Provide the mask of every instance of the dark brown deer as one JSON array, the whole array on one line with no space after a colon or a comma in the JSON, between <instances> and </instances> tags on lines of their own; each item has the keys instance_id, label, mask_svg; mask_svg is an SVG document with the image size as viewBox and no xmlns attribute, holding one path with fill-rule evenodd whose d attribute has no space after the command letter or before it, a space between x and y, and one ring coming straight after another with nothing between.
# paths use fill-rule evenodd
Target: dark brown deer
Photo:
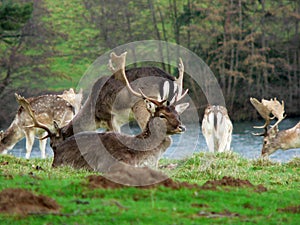
<instances>
[{"instance_id":1,"label":"dark brown deer","mask_svg":"<svg viewBox=\"0 0 300 225\"><path fill-rule=\"evenodd\" d=\"M54 152L53 166L70 165L76 168L85 168L105 172L114 164L120 162L135 166L146 166L157 167L158 161L163 152L170 146L171 142L169 135L184 132L185 128L181 123L179 116L189 105L189 103L184 103L176 105L179 97L176 97L172 104L165 104L166 100L161 101L147 96L140 90L140 93L133 90L128 81L125 74L125 68L121 67L121 74L126 82L129 92L133 95L145 101L146 108L150 114L150 118L147 123L144 129L140 134L133 136L112 132L99 133L90 131L86 132L81 132L71 136L62 141L57 135L57 133L53 133L48 127L38 121L34 114L29 103L23 98L19 96L17 98L18 102L31 117L34 122L34 126L46 130L51 140L51 146ZM123 59L125 62L125 55Z\"/></svg>"},{"instance_id":2,"label":"dark brown deer","mask_svg":"<svg viewBox=\"0 0 300 225\"><path fill-rule=\"evenodd\" d=\"M289 129L279 131L278 124L285 118L284 111L284 102L280 103L277 99L266 100L264 99L260 102L254 98L249 98L252 104L265 121L264 125L260 127L254 127L257 128L263 128L265 133L255 133L254 135L260 136L264 136L262 149L261 153L264 157L264 155L270 155L279 149L285 150L297 148L300 148L300 121L293 127ZM270 124L272 119L274 119L277 118L277 122L271 126Z\"/></svg>"},{"instance_id":3,"label":"dark brown deer","mask_svg":"<svg viewBox=\"0 0 300 225\"><path fill-rule=\"evenodd\" d=\"M100 127L106 127L108 130L120 132L120 128L123 124L127 123L130 112L133 112L134 116L142 130L144 129L150 117L150 115L143 100L129 92L126 86L126 81L123 76L121 71L125 66L124 58L126 57L126 52L118 56L112 53L109 63L111 70L115 73L111 76L102 77L95 82L89 95L89 96L81 110L68 125L61 130L61 136L63 140L71 136L75 133L83 131L93 131ZM126 75L133 88L137 90L141 89L144 94L152 98L155 98L160 101L164 99L168 100L164 102L164 105L173 104L175 100L175 95L177 101L183 98L187 92L182 92L182 84L184 71L184 67L181 59L180 58L179 69L179 77L176 79L159 68L153 67L143 67L130 69L126 71Z\"/></svg>"},{"instance_id":4,"label":"dark brown deer","mask_svg":"<svg viewBox=\"0 0 300 225\"><path fill-rule=\"evenodd\" d=\"M53 121L56 121L57 127L62 127L69 123L77 112L79 111L81 105L82 93L76 94L73 89L67 90L69 91L64 91L62 95L44 95L27 99L35 113L36 118L41 122L47 126L50 130L54 131ZM20 107L13 121L9 127L5 132L1 131L0 134L0 152L5 154L15 146L15 144L25 137L26 137L26 159L30 158L32 147L34 143L34 136L40 137L45 136L45 130L33 128L28 126L32 124L32 118ZM42 158L46 157L45 151L47 139L41 139L39 143Z\"/></svg>"}]
</instances>

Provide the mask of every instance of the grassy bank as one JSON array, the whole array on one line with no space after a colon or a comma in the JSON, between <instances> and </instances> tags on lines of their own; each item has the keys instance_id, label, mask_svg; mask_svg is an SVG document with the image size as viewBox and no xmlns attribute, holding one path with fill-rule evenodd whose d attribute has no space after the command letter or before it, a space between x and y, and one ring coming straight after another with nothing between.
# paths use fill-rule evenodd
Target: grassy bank
<instances>
[{"instance_id":1,"label":"grassy bank","mask_svg":"<svg viewBox=\"0 0 300 225\"><path fill-rule=\"evenodd\" d=\"M267 160L246 160L235 154L222 154L214 155L207 153L200 153L186 160L172 162L177 167L171 169L165 165L163 170L177 182L184 182L195 183L199 186L190 187L183 185L177 189L160 186L150 189L142 189L130 187L115 189L93 188L89 185L87 177L96 174L82 170L78 171L68 167L51 169L51 159L44 160L36 159L27 160L15 158L10 156L0 156L0 192L9 188L21 188L29 191L37 195L47 196L55 200L60 207L58 211L52 212L31 213L27 215L21 215L0 214L0 224L300 224L300 218L300 159L295 159L289 163L284 164L272 163ZM227 185L212 183L212 186L202 186L209 181L221 180L224 176L232 178L236 184L246 184L244 185ZM167 165L171 162L165 160L162 164ZM0 196L0 212L3 207ZM263 189L256 189L263 186Z\"/></svg>"}]
</instances>

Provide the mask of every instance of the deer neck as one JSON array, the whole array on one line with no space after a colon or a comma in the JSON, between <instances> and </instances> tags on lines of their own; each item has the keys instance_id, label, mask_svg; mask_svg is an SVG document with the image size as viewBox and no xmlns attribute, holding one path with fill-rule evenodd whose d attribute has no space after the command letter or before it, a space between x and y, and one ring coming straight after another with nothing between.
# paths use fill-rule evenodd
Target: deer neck
<instances>
[{"instance_id":1,"label":"deer neck","mask_svg":"<svg viewBox=\"0 0 300 225\"><path fill-rule=\"evenodd\" d=\"M166 124L160 119L156 117L151 117L145 128L142 133L136 136L138 138L144 138L142 139L150 138L164 139L167 135L166 130Z\"/></svg>"},{"instance_id":2,"label":"deer neck","mask_svg":"<svg viewBox=\"0 0 300 225\"><path fill-rule=\"evenodd\" d=\"M277 147L283 150L286 150L294 148L299 148L300 146L300 121L297 125L289 129L285 130L279 131L275 138L275 140L274 142L279 146Z\"/></svg>"}]
</instances>

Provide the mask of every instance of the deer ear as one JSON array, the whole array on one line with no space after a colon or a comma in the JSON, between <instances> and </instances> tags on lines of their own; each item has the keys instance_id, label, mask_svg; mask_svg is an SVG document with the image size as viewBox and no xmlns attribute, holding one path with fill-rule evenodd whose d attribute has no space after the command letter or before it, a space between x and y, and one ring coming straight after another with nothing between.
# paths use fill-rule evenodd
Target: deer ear
<instances>
[{"instance_id":1,"label":"deer ear","mask_svg":"<svg viewBox=\"0 0 300 225\"><path fill-rule=\"evenodd\" d=\"M4 135L4 131L2 129L0 132L0 141L2 139Z\"/></svg>"},{"instance_id":2,"label":"deer ear","mask_svg":"<svg viewBox=\"0 0 300 225\"><path fill-rule=\"evenodd\" d=\"M168 99L169 94L170 90L170 86L169 81L165 81L163 85L163 96L160 96L162 97L158 100L161 101Z\"/></svg>"},{"instance_id":3,"label":"deer ear","mask_svg":"<svg viewBox=\"0 0 300 225\"><path fill-rule=\"evenodd\" d=\"M145 100L146 106L148 111L152 114L155 113L156 107L156 105L152 102L146 99Z\"/></svg>"},{"instance_id":4,"label":"deer ear","mask_svg":"<svg viewBox=\"0 0 300 225\"><path fill-rule=\"evenodd\" d=\"M175 110L177 111L179 115L183 113L189 106L189 103L181 103L183 104L179 104L175 106Z\"/></svg>"}]
</instances>

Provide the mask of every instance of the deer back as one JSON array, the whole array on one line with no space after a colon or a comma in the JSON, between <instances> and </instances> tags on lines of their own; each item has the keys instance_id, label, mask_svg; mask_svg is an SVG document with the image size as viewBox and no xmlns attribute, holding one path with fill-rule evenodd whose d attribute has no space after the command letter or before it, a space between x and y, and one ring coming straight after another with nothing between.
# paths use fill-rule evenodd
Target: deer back
<instances>
[{"instance_id":1,"label":"deer back","mask_svg":"<svg viewBox=\"0 0 300 225\"><path fill-rule=\"evenodd\" d=\"M52 128L55 120L59 127L65 126L69 122L71 121L74 115L74 109L71 104L56 95L44 95L39 97L31 98L27 99L31 106L35 115L37 120L46 125ZM30 116L26 113L21 106L18 111L18 119L20 126L24 126L23 127L32 125L32 120Z\"/></svg>"}]
</instances>

